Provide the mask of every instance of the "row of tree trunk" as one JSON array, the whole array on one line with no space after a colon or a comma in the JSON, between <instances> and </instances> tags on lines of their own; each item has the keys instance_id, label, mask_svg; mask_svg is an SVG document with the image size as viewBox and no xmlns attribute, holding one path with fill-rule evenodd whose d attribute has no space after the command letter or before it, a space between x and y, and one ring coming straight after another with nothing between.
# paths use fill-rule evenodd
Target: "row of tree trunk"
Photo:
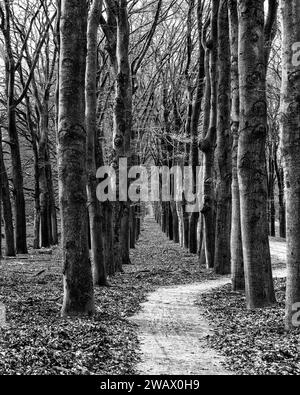
<instances>
[{"instance_id":1,"label":"row of tree trunk","mask_svg":"<svg viewBox=\"0 0 300 395\"><path fill-rule=\"evenodd\" d=\"M271 306L275 301L268 234L274 235L274 181L276 175L279 194L280 220L280 234L288 239L287 328L292 328L295 306L300 302L299 239L299 183L299 80L300 7L298 0L282 1L283 36L282 121L281 145L284 162L284 173L279 166L278 147L272 146L267 159L268 122L266 88L267 72L278 7L277 1L269 0L267 19L263 0L211 0L210 18L204 19L206 2L198 0L196 9L199 47L196 85L192 86L192 31L195 0L190 0L187 21L187 63L184 71L187 101L186 118L183 126L174 100L173 121L169 113L167 80L163 90L163 121L161 145L157 165L192 167L193 194L198 180L202 186L198 202L177 202L174 175L170 180L172 200L154 203L155 216L170 239L199 254L200 260L219 274L231 273L234 290L245 290L248 309ZM85 0L63 0L56 15L59 26L56 36L59 62L57 100L59 197L61 214L64 275L64 292L63 315L94 314L93 285L107 285L107 276L123 270L123 266L130 263L129 249L134 246L140 231L140 207L121 200L121 184L117 185L117 202L99 203L96 193L96 168L104 164L97 108L102 95L97 83L98 28L100 24L105 35L115 93L113 115L111 164L118 174L119 162L126 163L125 172L135 162L132 153L132 102L136 87L133 83L142 60L151 43L161 6L159 0L155 20L140 55L131 65L129 58L130 27L126 0L106 0L104 14L102 0L94 0L88 9ZM12 243L12 220L8 179L1 150L1 190L7 239L6 254L19 253L26 253L26 217L22 165L16 111L25 98L27 110L26 121L31 132L35 164L35 247L46 246L57 241L56 214L48 136L49 84L40 99L33 72L26 82L20 74L22 92L16 97L16 73L21 68L15 62L11 41L9 0L5 1L5 20L1 27L4 34L6 52L8 137L11 154L15 217L16 241ZM38 135L34 132L28 89L30 85L35 96L39 116ZM28 68L34 70L40 49L45 43L52 19L45 28L33 60L27 52ZM184 130L184 141L172 137L172 130ZM52 78L55 59L48 71L48 83ZM199 210L190 213L190 205L199 203ZM284 185L286 190L287 213L285 217ZM161 188L167 181L160 177ZM199 175L196 170L199 165L203 168Z\"/></svg>"},{"instance_id":2,"label":"row of tree trunk","mask_svg":"<svg viewBox=\"0 0 300 395\"><path fill-rule=\"evenodd\" d=\"M300 90L299 53L300 32L299 28L300 8L298 1L282 2L283 26L283 37L282 138L284 165L284 175L278 159L278 145L272 144L267 161L267 138L268 128L266 86L266 77L271 45L274 34L278 3L270 1L268 15L265 19L264 1L212 0L209 39L203 40L204 27L198 3L198 22L202 30L199 48L205 54L204 58L199 57L200 68L205 73L205 88L195 100L201 103L196 112L203 111L202 137L198 134L199 127L198 123L192 137L200 140L200 160L195 159L194 143L189 161L183 160L182 164L191 165L194 169L199 164L203 166L200 181L203 185L201 215L200 220L195 222L185 211L186 203L161 202L154 205L156 218L163 230L170 238L195 253L194 239L197 240L201 263L205 262L208 268L214 268L218 274L232 274L233 290L246 291L247 308L251 309L272 305L276 301L273 283L269 241L268 235L275 236L275 183L277 179L279 199L280 237L285 237L287 232L288 249L287 312L286 327L291 329L296 304L300 302L299 253L299 216L294 214L299 212L299 94ZM192 108L189 99L186 124L188 129ZM166 147L162 157L177 143L172 140L170 147ZM287 230L284 185L286 186L287 216ZM192 0L189 7L195 7ZM200 71L198 82L202 80Z\"/></svg>"},{"instance_id":3,"label":"row of tree trunk","mask_svg":"<svg viewBox=\"0 0 300 395\"><path fill-rule=\"evenodd\" d=\"M43 33L39 39L33 58L29 54L28 34L22 33L23 45L22 50L26 55L27 64L30 72L25 79L20 59L16 60L16 55L13 49L12 36L13 32L12 28L13 22L10 1L4 0L3 24L0 26L4 36L6 83L7 113L7 131L10 154L13 206L10 201L11 196L5 162L2 155L2 163L3 181L1 185L6 245L5 256L13 256L17 253L24 254L28 253L27 242L27 224L21 151L18 117L20 104L25 99L25 120L32 144L34 156L34 196L35 202L34 239L33 248L47 247L58 242L55 196L53 185L52 172L48 140L49 101L51 82L54 71L55 57L46 77L46 87L41 101L39 96L34 73L43 45L49 41L49 30L56 14L54 14L43 29ZM35 95L39 121L35 131L33 124L32 110L28 92L31 85ZM29 33L37 16L35 13L29 25ZM17 83L17 73L21 84ZM12 207L15 212L12 216Z\"/></svg>"},{"instance_id":4,"label":"row of tree trunk","mask_svg":"<svg viewBox=\"0 0 300 395\"><path fill-rule=\"evenodd\" d=\"M111 163L118 174L120 160L128 165L131 161L131 133L132 111L131 72L128 55L130 34L126 1L113 2L107 1L107 22L102 15L102 1L94 0L87 16L86 2L81 0L64 0L62 4L60 31L61 44L59 70L59 108L58 141L60 200L62 223L63 260L64 264L64 300L62 312L64 316L94 314L94 302L93 285L99 286L108 285L107 276L123 270L123 266L130 263L130 247L134 248L140 232L139 206L133 206L129 203L121 201L100 203L97 197L97 188L96 169L104 164L101 142L101 133L97 116L97 94L97 77L98 67L97 58L98 46L97 33L101 23L104 30L109 28L111 32L107 39L112 71L115 77L114 124L112 139L113 149ZM118 182L117 189L117 197L121 194ZM89 255L89 241L91 250Z\"/></svg>"}]
</instances>

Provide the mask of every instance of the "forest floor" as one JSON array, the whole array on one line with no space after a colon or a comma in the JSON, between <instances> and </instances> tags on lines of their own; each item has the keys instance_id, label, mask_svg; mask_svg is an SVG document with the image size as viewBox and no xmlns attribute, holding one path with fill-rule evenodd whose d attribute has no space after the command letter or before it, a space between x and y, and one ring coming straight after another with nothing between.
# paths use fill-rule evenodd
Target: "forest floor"
<instances>
[{"instance_id":1,"label":"forest floor","mask_svg":"<svg viewBox=\"0 0 300 395\"><path fill-rule=\"evenodd\" d=\"M230 284L224 285L218 289L212 289L208 292L199 294L197 304L200 310L208 321L212 330L212 334L208 339L208 345L224 357L223 364L225 368L233 370L235 374L244 375L300 375L300 328L288 334L284 327L286 279L286 270L284 269L286 253L286 244L284 240L279 238L271 238L271 250L277 303L272 307L250 311L246 310L245 294L232 292Z\"/></svg>"},{"instance_id":2,"label":"forest floor","mask_svg":"<svg viewBox=\"0 0 300 395\"><path fill-rule=\"evenodd\" d=\"M245 295L232 292L230 284L208 293L199 295L197 304L209 322L212 329L212 335L208 339L208 345L225 357L225 367L232 369L236 374L243 375L300 375L300 331L296 330L292 333L286 333L284 327L285 297L285 279L275 279L276 294L278 303L274 306L263 310L249 311L245 310Z\"/></svg>"},{"instance_id":3,"label":"forest floor","mask_svg":"<svg viewBox=\"0 0 300 395\"><path fill-rule=\"evenodd\" d=\"M197 304L210 324L212 335L208 339L208 345L225 357L224 367L234 370L236 374L245 375L300 375L300 327L287 334L284 327L286 283L285 270L274 270L276 296L277 302L273 307L251 311L246 310L245 294L232 292L230 284L197 296ZM276 251L276 239L273 251ZM280 253L285 246L283 244Z\"/></svg>"},{"instance_id":4,"label":"forest floor","mask_svg":"<svg viewBox=\"0 0 300 395\"><path fill-rule=\"evenodd\" d=\"M28 255L10 259L3 259L0 263L0 303L5 304L7 315L7 326L0 329L0 374L132 374L136 372L136 366L140 358L137 326L127 318L138 312L149 293L160 287L184 284L192 284L216 278L212 272L199 268L197 257L188 253L167 239L161 232L157 224L151 219L147 219L144 224L144 229L136 249L132 251L132 264L124 268L125 272L110 279L111 288L99 288L95 292L97 311L93 319L77 319L67 320L60 318L62 299L61 253L59 248L39 253L32 250Z\"/></svg>"},{"instance_id":5,"label":"forest floor","mask_svg":"<svg viewBox=\"0 0 300 395\"><path fill-rule=\"evenodd\" d=\"M229 371L244 373L239 367L218 344L218 336L212 316L213 306L202 305L210 296L206 293L215 287L223 286L230 281L229 278L219 277L204 268L199 268L198 259L167 239L153 219L147 218L144 224L144 228L136 249L131 252L132 264L125 267L125 272L110 279L111 287L95 289L97 311L94 318L65 320L59 317L62 300L61 254L59 248L39 253L33 251L27 256L20 256L16 259L4 259L0 264L0 302L5 305L7 312L7 326L0 330L0 374L132 374L136 373L155 374L230 374ZM272 240L272 249L277 250L275 262L276 267L282 267L282 240ZM200 293L205 295L200 301L201 307L195 305ZM220 315L220 320L226 319Z\"/></svg>"},{"instance_id":6,"label":"forest floor","mask_svg":"<svg viewBox=\"0 0 300 395\"><path fill-rule=\"evenodd\" d=\"M230 276L217 276L207 279L203 278L196 283L177 286L161 287L149 295L147 300L142 306L142 310L132 320L139 325L139 337L142 353L142 359L138 365L138 373L149 375L172 374L183 375L225 375L236 374L236 365L225 358L226 354L221 347L217 347L219 339L215 334L212 317L210 304L214 304L214 295L219 293L218 289L230 283ZM273 266L275 277L285 277L285 269L282 269L285 255L285 244L282 240L273 238L271 241ZM203 297L208 303L202 306L201 301ZM232 341L232 350L235 350L235 345ZM222 326L221 318L217 323ZM208 292L211 297L210 301L207 297ZM224 298L224 306L226 306L226 298ZM231 312L228 320L230 323ZM243 306L239 306L243 312ZM220 337L225 336L223 332ZM237 372L242 372L238 368Z\"/></svg>"}]
</instances>

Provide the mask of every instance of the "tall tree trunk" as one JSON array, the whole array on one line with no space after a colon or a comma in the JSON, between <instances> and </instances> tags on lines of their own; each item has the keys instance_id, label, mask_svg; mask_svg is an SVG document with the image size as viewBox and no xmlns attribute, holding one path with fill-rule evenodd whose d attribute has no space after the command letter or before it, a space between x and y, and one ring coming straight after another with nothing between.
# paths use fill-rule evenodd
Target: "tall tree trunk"
<instances>
[{"instance_id":1,"label":"tall tree trunk","mask_svg":"<svg viewBox=\"0 0 300 395\"><path fill-rule=\"evenodd\" d=\"M11 14L9 1L5 0L6 14L6 27L4 36L6 47L6 69L7 91L7 104L8 134L10 142L12 169L12 174L14 189L15 228L16 248L16 252L22 254L27 254L26 226L26 221L25 202L23 186L23 176L21 159L19 139L16 121L16 106L17 104L15 100L15 78L16 66L14 58L14 54L12 49L11 32Z\"/></svg>"},{"instance_id":2,"label":"tall tree trunk","mask_svg":"<svg viewBox=\"0 0 300 395\"><path fill-rule=\"evenodd\" d=\"M47 155L48 157L46 169L46 173L49 195L49 213L50 217L49 222L50 228L49 233L51 236L50 240L52 245L57 245L58 243L58 229L57 220L56 201L53 182L52 168L51 163L49 152L49 146L48 149Z\"/></svg>"},{"instance_id":3,"label":"tall tree trunk","mask_svg":"<svg viewBox=\"0 0 300 395\"><path fill-rule=\"evenodd\" d=\"M40 198L39 177L39 167L38 152L36 144L36 142L33 142L34 148L33 147L34 153L34 191L35 189L34 196L34 235L33 248L35 249L39 249L40 247Z\"/></svg>"},{"instance_id":4,"label":"tall tree trunk","mask_svg":"<svg viewBox=\"0 0 300 395\"><path fill-rule=\"evenodd\" d=\"M10 97L8 101L8 132L10 141L12 165L12 172L14 189L14 193L15 225L15 229L16 247L17 253L22 254L27 254L26 225L25 200L24 196L23 183L23 178L21 158L20 151L19 141L16 123L16 111L12 97Z\"/></svg>"},{"instance_id":5,"label":"tall tree trunk","mask_svg":"<svg viewBox=\"0 0 300 395\"><path fill-rule=\"evenodd\" d=\"M116 272L114 257L114 249L113 242L114 238L113 231L113 220L112 209L114 202L106 201L101 204L103 219L102 224L103 246L103 250L104 262L107 274L111 276ZM103 148L102 144L103 138L103 133L101 129L102 114L101 107L102 93L101 89L98 93L98 99L96 114L97 112L97 126L96 130L95 151L95 158L96 168L98 169L104 165Z\"/></svg>"},{"instance_id":6,"label":"tall tree trunk","mask_svg":"<svg viewBox=\"0 0 300 395\"><path fill-rule=\"evenodd\" d=\"M247 307L251 309L270 305L275 302L275 296L272 275L271 261L268 234L267 205L267 176L265 152L266 148L267 121L266 84L266 72L264 50L264 0L239 0L239 71L240 93L240 134L238 158L238 168L241 204L241 219L246 289Z\"/></svg>"},{"instance_id":7,"label":"tall tree trunk","mask_svg":"<svg viewBox=\"0 0 300 395\"><path fill-rule=\"evenodd\" d=\"M48 248L51 244L50 240L51 238L51 229L49 226L49 220L50 206L49 201L50 199L48 187L46 169L48 160L47 156L48 140L48 105L46 99L42 106L40 113L40 121L38 147L39 180L40 198L40 223L41 243L41 247Z\"/></svg>"},{"instance_id":8,"label":"tall tree trunk","mask_svg":"<svg viewBox=\"0 0 300 395\"><path fill-rule=\"evenodd\" d=\"M88 19L87 48L86 90L86 115L87 137L87 166L88 180L87 187L88 205L90 226L91 250L94 284L98 286L102 286L107 284L103 240L103 226L102 222L104 219L100 203L97 198L96 192L97 186L95 151L96 147L97 125L96 113L97 107L97 95L96 91L97 79L97 35L102 8L102 0L93 0Z\"/></svg>"},{"instance_id":9,"label":"tall tree trunk","mask_svg":"<svg viewBox=\"0 0 300 395\"><path fill-rule=\"evenodd\" d=\"M286 304L286 329L292 329L295 323L293 321L293 314L299 310L300 296L300 220L299 218L300 208L300 107L299 98L300 86L300 5L299 0L291 0L289 1L281 1L283 28L283 63L282 86L282 105L281 109L282 117L282 126L281 137L282 153L284 160L284 166L287 206L287 281Z\"/></svg>"},{"instance_id":10,"label":"tall tree trunk","mask_svg":"<svg viewBox=\"0 0 300 395\"><path fill-rule=\"evenodd\" d=\"M276 217L275 196L275 174L274 161L273 152L274 148L273 147L273 142L272 144L271 151L269 154L268 176L268 199L269 221L269 232L270 236L275 237L276 235L276 230L275 225Z\"/></svg>"},{"instance_id":11,"label":"tall tree trunk","mask_svg":"<svg viewBox=\"0 0 300 395\"><path fill-rule=\"evenodd\" d=\"M179 244L179 228L178 217L176 208L176 204L175 202L171 202L171 208L172 216L173 222L172 220L173 230L173 239L174 243Z\"/></svg>"},{"instance_id":12,"label":"tall tree trunk","mask_svg":"<svg viewBox=\"0 0 300 395\"><path fill-rule=\"evenodd\" d=\"M200 149L202 150L204 158L204 189L203 206L201 212L204 217L204 237L207 268L214 268L215 238L215 206L214 179L214 153L216 137L217 117L217 73L218 51L218 22L219 0L212 0L211 21L211 35L209 43L207 43L210 49L210 89L211 93L210 108L210 116L209 129L204 139L200 143Z\"/></svg>"},{"instance_id":13,"label":"tall tree trunk","mask_svg":"<svg viewBox=\"0 0 300 395\"><path fill-rule=\"evenodd\" d=\"M33 233L34 231L33 249L40 249L40 203L39 172L39 160L38 151L37 134L34 127L32 116L32 112L29 95L27 93L25 97L26 103L26 114L27 126L29 133L30 131L33 155L34 173L34 226ZM22 85L25 85L22 74L21 73L22 79Z\"/></svg>"},{"instance_id":14,"label":"tall tree trunk","mask_svg":"<svg viewBox=\"0 0 300 395\"><path fill-rule=\"evenodd\" d=\"M15 242L13 222L12 208L11 204L9 187L9 183L4 161L2 151L2 143L0 149L0 161L2 181L1 185L2 199L3 213L6 245L5 250L5 256L12 257L16 256L15 246ZM0 204L1 206L1 201Z\"/></svg>"},{"instance_id":15,"label":"tall tree trunk","mask_svg":"<svg viewBox=\"0 0 300 395\"><path fill-rule=\"evenodd\" d=\"M172 231L173 239L174 243L179 244L180 240L179 239L179 224L175 198L175 177L171 177L171 193L170 210L172 218ZM174 158L176 153L176 143L173 143L173 147L170 160L170 165L171 169L176 163Z\"/></svg>"},{"instance_id":16,"label":"tall tree trunk","mask_svg":"<svg viewBox=\"0 0 300 395\"><path fill-rule=\"evenodd\" d=\"M2 167L2 129L0 125L0 261L1 263L2 253L2 170L3 172Z\"/></svg>"},{"instance_id":17,"label":"tall tree trunk","mask_svg":"<svg viewBox=\"0 0 300 395\"><path fill-rule=\"evenodd\" d=\"M137 220L136 231L136 241L138 241L141 234L141 205L138 205L137 208L137 215L136 222Z\"/></svg>"},{"instance_id":18,"label":"tall tree trunk","mask_svg":"<svg viewBox=\"0 0 300 395\"><path fill-rule=\"evenodd\" d=\"M116 270L115 261L114 248L114 244L113 221L113 207L110 201L103 204L104 222L104 226L103 230L104 238L104 252L107 274L111 276L115 274Z\"/></svg>"},{"instance_id":19,"label":"tall tree trunk","mask_svg":"<svg viewBox=\"0 0 300 395\"><path fill-rule=\"evenodd\" d=\"M197 7L198 42L199 47L198 56L198 70L196 92L193 106L193 110L191 122L191 163L193 174L193 194L197 194L197 186L199 182L197 171L200 163L198 142L199 140L199 121L202 108L202 103L204 91L205 67L205 51L202 44L203 20L203 9L204 5L202 0L198 0ZM199 218L199 213L198 209L196 211L191 213L189 227L190 225L189 234L189 248L191 253L197 254L198 250L198 237L197 233Z\"/></svg>"},{"instance_id":20,"label":"tall tree trunk","mask_svg":"<svg viewBox=\"0 0 300 395\"><path fill-rule=\"evenodd\" d=\"M168 213L168 236L171 242L172 240L173 242L173 220L171 208L170 202L167 203Z\"/></svg>"},{"instance_id":21,"label":"tall tree trunk","mask_svg":"<svg viewBox=\"0 0 300 395\"><path fill-rule=\"evenodd\" d=\"M86 186L87 182L86 171L86 140L85 117L85 81L87 17L87 5L85 0L63 0L60 30L61 34L60 67L59 102L58 158L59 180L60 189L59 191L62 223L62 239L64 274L64 298L62 312L62 316L90 315L94 313L94 301L92 271L89 256L87 227L88 223L86 204L87 204Z\"/></svg>"},{"instance_id":22,"label":"tall tree trunk","mask_svg":"<svg viewBox=\"0 0 300 395\"><path fill-rule=\"evenodd\" d=\"M132 111L132 92L131 77L129 57L129 47L130 29L128 17L127 1L123 0L119 0L118 32L117 56L118 66L118 75L117 80L119 95L124 104L123 114L120 114L118 125L124 132L124 144L125 152L128 162L129 167L131 154L130 149L131 145ZM127 265L131 263L129 253L129 226L130 204L128 201L124 203L121 222L121 249L122 265Z\"/></svg>"},{"instance_id":23,"label":"tall tree trunk","mask_svg":"<svg viewBox=\"0 0 300 395\"><path fill-rule=\"evenodd\" d=\"M267 143L268 148L267 153L267 177L268 199L268 214L269 234L272 238L276 236L276 229L275 224L276 218L275 195L275 172L274 157L275 145L273 141ZM272 130L271 133L272 135Z\"/></svg>"},{"instance_id":24,"label":"tall tree trunk","mask_svg":"<svg viewBox=\"0 0 300 395\"><path fill-rule=\"evenodd\" d=\"M238 34L239 30L238 25L238 19L237 0L229 0L229 17L231 49L231 96L232 100L231 111L231 129L233 142L232 149L232 209L231 232L231 263L232 285L233 291L241 291L245 289L243 255L241 227L240 198L237 167L239 134L239 82L238 59Z\"/></svg>"},{"instance_id":25,"label":"tall tree trunk","mask_svg":"<svg viewBox=\"0 0 300 395\"><path fill-rule=\"evenodd\" d=\"M131 264L130 255L130 246L129 242L130 228L130 203L128 202L124 204L124 205L122 213L121 224L120 232L121 250L122 266Z\"/></svg>"},{"instance_id":26,"label":"tall tree trunk","mask_svg":"<svg viewBox=\"0 0 300 395\"><path fill-rule=\"evenodd\" d=\"M129 58L129 40L130 32L126 0L119 0L117 15L117 47L116 51L117 63L116 92L114 114L114 135L113 142L115 153L115 162L117 163L120 158L127 158L127 166L130 166L130 145L132 121L132 95L131 76ZM119 267L121 271L124 264L130 264L129 247L129 219L130 203L126 201L124 202L118 202L116 208L115 236L116 246L118 251Z\"/></svg>"},{"instance_id":27,"label":"tall tree trunk","mask_svg":"<svg viewBox=\"0 0 300 395\"><path fill-rule=\"evenodd\" d=\"M206 137L209 129L210 117L211 88L210 77L210 50L207 45L204 37L203 41L203 45L205 49L205 84L203 104L203 116L202 139ZM201 213L201 223L199 239L199 251L200 263L201 267L208 266L206 260L206 253L205 230L205 219L203 213ZM202 179L201 180L203 187L201 193L202 195L204 192L204 179L205 161L205 156L203 152L202 159L202 168L201 175ZM201 150L201 144L200 147Z\"/></svg>"},{"instance_id":28,"label":"tall tree trunk","mask_svg":"<svg viewBox=\"0 0 300 395\"><path fill-rule=\"evenodd\" d=\"M277 181L278 189L279 211L279 236L282 238L286 238L286 208L285 201L284 180L284 171L281 165L281 164L278 163L278 159L277 150L275 150L274 155L274 162Z\"/></svg>"},{"instance_id":29,"label":"tall tree trunk","mask_svg":"<svg viewBox=\"0 0 300 395\"><path fill-rule=\"evenodd\" d=\"M231 270L230 241L231 223L232 201L231 189L232 183L232 140L230 130L230 103L231 105L230 95L231 91L230 86L230 48L229 33L228 4L228 0L220 0L218 23L218 109L217 132L217 145L215 154L217 179L216 186L216 203L217 207L216 222L215 253L215 270L217 274L229 274Z\"/></svg>"},{"instance_id":30,"label":"tall tree trunk","mask_svg":"<svg viewBox=\"0 0 300 395\"><path fill-rule=\"evenodd\" d=\"M130 207L130 247L131 249L135 249L136 237L136 220L135 216L136 208L134 205Z\"/></svg>"}]
</instances>

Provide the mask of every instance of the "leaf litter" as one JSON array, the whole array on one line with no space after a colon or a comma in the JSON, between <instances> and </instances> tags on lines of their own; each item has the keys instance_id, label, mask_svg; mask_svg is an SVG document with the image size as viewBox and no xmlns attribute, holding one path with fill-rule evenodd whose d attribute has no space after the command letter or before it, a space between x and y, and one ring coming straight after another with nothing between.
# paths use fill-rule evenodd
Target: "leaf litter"
<instances>
[{"instance_id":1,"label":"leaf litter","mask_svg":"<svg viewBox=\"0 0 300 395\"><path fill-rule=\"evenodd\" d=\"M140 304L146 300L147 294L160 286L190 284L216 278L212 272L199 267L197 256L188 253L163 235L153 219L146 219L143 232L135 250L131 252L132 264L124 267L124 272L109 279L111 287L95 289L96 313L92 319L61 319L60 312L62 301L62 275L61 252L58 247L41 254L31 251L29 256L20 256L16 259L4 259L0 264L0 302L6 306L8 327L0 329L0 375L77 375L134 374L136 365L140 358L136 326L128 319L140 309Z\"/></svg>"},{"instance_id":2,"label":"leaf litter","mask_svg":"<svg viewBox=\"0 0 300 395\"><path fill-rule=\"evenodd\" d=\"M227 285L219 289L200 296L197 303L213 327L213 334L208 339L210 346L226 356L226 367L241 375L300 375L300 330L296 329L290 333L286 332L284 327L285 305L285 279L276 279L275 284L277 304L269 308L250 311L246 309L245 295L231 291L231 286Z\"/></svg>"}]
</instances>

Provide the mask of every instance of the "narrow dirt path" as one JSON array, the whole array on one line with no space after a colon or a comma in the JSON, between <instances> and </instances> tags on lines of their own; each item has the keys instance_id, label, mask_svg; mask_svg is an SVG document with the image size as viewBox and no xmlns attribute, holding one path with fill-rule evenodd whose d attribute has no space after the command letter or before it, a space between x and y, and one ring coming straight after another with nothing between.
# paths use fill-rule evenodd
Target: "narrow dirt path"
<instances>
[{"instance_id":1,"label":"narrow dirt path","mask_svg":"<svg viewBox=\"0 0 300 395\"><path fill-rule=\"evenodd\" d=\"M130 319L139 326L139 338L141 345L142 361L137 367L137 373L148 375L161 375L165 374L176 375L229 375L234 374L224 368L222 363L224 358L207 346L207 339L211 332L210 326L199 308L195 303L199 294L207 292L227 284L231 281L229 277L220 277L216 279L192 284L176 286L162 287L149 295L147 302L143 303L141 312ZM276 264L283 260L285 251L285 244L280 240L271 240L272 258ZM275 277L285 277L285 270L277 269L273 272Z\"/></svg>"},{"instance_id":2,"label":"narrow dirt path","mask_svg":"<svg viewBox=\"0 0 300 395\"><path fill-rule=\"evenodd\" d=\"M144 309L132 319L139 325L142 356L142 360L137 369L139 374L156 375L168 374L175 375L229 375L222 365L222 357L207 347L206 341L211 332L208 323L195 304L197 296L201 293L226 284L229 280L225 278L199 284L178 286L159 289L150 295L148 301L142 305Z\"/></svg>"}]
</instances>

